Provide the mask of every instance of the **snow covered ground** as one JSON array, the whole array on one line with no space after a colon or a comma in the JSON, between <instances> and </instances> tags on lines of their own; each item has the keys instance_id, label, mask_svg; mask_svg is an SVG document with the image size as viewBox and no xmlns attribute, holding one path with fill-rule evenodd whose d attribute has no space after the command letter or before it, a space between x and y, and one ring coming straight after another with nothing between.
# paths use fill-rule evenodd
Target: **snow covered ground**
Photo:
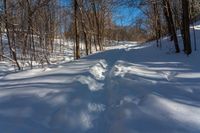
<instances>
[{"instance_id":1,"label":"snow covered ground","mask_svg":"<svg viewBox=\"0 0 200 133\"><path fill-rule=\"evenodd\" d=\"M104 52L100 52L87 57L82 58L81 60L57 65L52 65L44 69L36 69L19 72L10 72L11 65L3 61L0 65L0 128L1 132L10 133L25 133L29 132L40 133L48 132L49 133L200 133L200 127L200 55L199 51L194 51L192 55L188 57L184 53L176 54L171 52L173 45L167 38L164 38L162 49L156 48L155 42L144 44L138 44L134 42L124 42ZM200 31L197 24L195 28L197 33L197 39L200 35Z\"/></svg>"}]
</instances>

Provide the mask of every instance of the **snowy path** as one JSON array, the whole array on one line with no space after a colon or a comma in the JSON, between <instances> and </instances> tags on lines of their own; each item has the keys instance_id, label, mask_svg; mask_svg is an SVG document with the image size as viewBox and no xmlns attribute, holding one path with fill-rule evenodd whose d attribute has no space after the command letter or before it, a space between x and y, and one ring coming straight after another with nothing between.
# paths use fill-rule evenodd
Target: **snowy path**
<instances>
[{"instance_id":1,"label":"snowy path","mask_svg":"<svg viewBox=\"0 0 200 133\"><path fill-rule=\"evenodd\" d=\"M167 132L165 133L172 132L200 132L200 118L200 98L198 97L200 84L199 64L197 60L199 55L198 56L185 59L184 55L180 55L177 59L177 55L165 55L167 58L163 55L162 51L155 53L150 53L152 47L142 48L137 51L138 47L133 46L131 52L129 47L122 50L117 50L109 51L113 56L109 57L106 52L91 58L107 57L107 61L110 67L105 83L105 88L107 95L107 110L105 111L107 130L105 131L109 133L136 132ZM144 57L143 53L148 53ZM137 50L135 54L133 52Z\"/></svg>"},{"instance_id":2,"label":"snowy path","mask_svg":"<svg viewBox=\"0 0 200 133\"><path fill-rule=\"evenodd\" d=\"M126 132L130 133L145 132L145 133L152 132L193 132L199 132L200 118L200 105L199 101L200 99L196 96L186 94L191 88L189 87L185 90L181 90L183 85L179 82L178 84L180 88L178 89L174 87L177 83L176 79L175 79L178 73L168 70L163 72L164 68L161 68L153 70L147 66L138 65L121 61L117 61L109 73L108 83L106 82L108 85L106 89L108 94L108 107L110 107L107 111L106 117L110 119L107 121L108 127L108 133L121 133ZM171 99L173 93L177 98ZM174 67L177 67L178 64L174 63ZM199 85L197 82L196 89L197 89ZM197 98L195 102L189 100L193 100ZM175 90L167 90L172 88ZM190 104L186 103L190 101ZM188 115L188 117L184 117Z\"/></svg>"},{"instance_id":3,"label":"snowy path","mask_svg":"<svg viewBox=\"0 0 200 133\"><path fill-rule=\"evenodd\" d=\"M174 54L168 54L164 51L155 49L151 44L145 45L140 45L133 43L126 44L104 52L98 53L74 62L54 66L44 69L39 69L29 70L17 73L5 73L2 68L3 75L0 81L0 130L6 132L18 132L22 133L31 132L39 132L79 133L170 133L187 133L189 132L196 133L200 132L200 87L200 73L199 54L195 54L188 58L182 54L178 55Z\"/></svg>"}]
</instances>

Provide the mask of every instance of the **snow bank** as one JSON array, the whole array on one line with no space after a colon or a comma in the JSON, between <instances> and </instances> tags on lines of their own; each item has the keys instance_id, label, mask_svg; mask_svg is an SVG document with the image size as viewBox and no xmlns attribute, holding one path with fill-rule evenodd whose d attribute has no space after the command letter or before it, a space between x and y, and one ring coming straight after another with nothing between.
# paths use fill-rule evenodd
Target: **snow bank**
<instances>
[{"instance_id":1,"label":"snow bank","mask_svg":"<svg viewBox=\"0 0 200 133\"><path fill-rule=\"evenodd\" d=\"M151 42L147 44L138 44L134 42L123 42L113 48L108 48L109 50L88 56L78 61L74 61L69 63L61 63L58 65L52 65L44 69L36 69L19 72L10 72L10 63L1 63L0 68L0 130L3 132L30 132L45 133L43 132L53 133L57 132L62 133L139 133L200 133L200 125L200 65L199 61L200 55L199 51L195 51L188 57L183 53L177 54L173 53L173 45L167 37L162 40L162 48L158 49L155 42ZM198 36L200 35L197 24L195 28ZM181 36L179 40L181 43Z\"/></svg>"}]
</instances>

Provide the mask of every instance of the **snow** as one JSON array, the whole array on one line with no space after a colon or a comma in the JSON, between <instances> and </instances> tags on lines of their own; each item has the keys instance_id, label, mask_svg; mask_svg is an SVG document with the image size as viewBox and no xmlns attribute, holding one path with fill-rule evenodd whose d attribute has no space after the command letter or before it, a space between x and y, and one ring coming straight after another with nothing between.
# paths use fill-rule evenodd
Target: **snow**
<instances>
[{"instance_id":1,"label":"snow","mask_svg":"<svg viewBox=\"0 0 200 133\"><path fill-rule=\"evenodd\" d=\"M106 71L107 65L107 64L105 60L100 60L97 64L92 67L91 66L90 73L96 78L94 79L100 80L104 80L105 78L105 73L107 70Z\"/></svg>"},{"instance_id":2,"label":"snow","mask_svg":"<svg viewBox=\"0 0 200 133\"><path fill-rule=\"evenodd\" d=\"M183 53L177 54L173 53L173 45L168 38L162 38L162 49L156 48L155 42L141 44L134 42L123 42L113 43L113 46L109 46L105 52L101 52L88 56L76 61L56 63L48 67L18 72L14 72L12 65L6 62L1 62L0 67L0 126L1 132L13 132L19 133L33 132L42 133L46 132L51 133L119 133L200 133L200 62L199 64L200 55L199 51L193 51L193 54L188 57ZM200 35L198 22L195 27L197 36ZM181 36L179 40L181 43Z\"/></svg>"}]
</instances>

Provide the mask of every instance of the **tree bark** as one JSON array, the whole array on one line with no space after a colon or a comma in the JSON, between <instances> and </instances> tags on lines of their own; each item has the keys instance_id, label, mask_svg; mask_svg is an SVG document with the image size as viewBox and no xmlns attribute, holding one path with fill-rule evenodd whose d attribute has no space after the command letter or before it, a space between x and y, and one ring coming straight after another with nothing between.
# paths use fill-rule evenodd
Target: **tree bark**
<instances>
[{"instance_id":1,"label":"tree bark","mask_svg":"<svg viewBox=\"0 0 200 133\"><path fill-rule=\"evenodd\" d=\"M74 0L74 23L75 37L75 48L76 50L75 51L76 59L79 59L80 57L80 49L79 40L78 25L78 19L77 21L78 13L78 4L77 0Z\"/></svg>"},{"instance_id":2,"label":"tree bark","mask_svg":"<svg viewBox=\"0 0 200 133\"><path fill-rule=\"evenodd\" d=\"M163 0L164 15L165 15L168 26L169 32L172 32L169 34L172 34L173 38L176 51L177 54L178 52L179 54L180 50L178 42L178 38L177 37L175 25L172 12L171 6L169 0Z\"/></svg>"},{"instance_id":3,"label":"tree bark","mask_svg":"<svg viewBox=\"0 0 200 133\"><path fill-rule=\"evenodd\" d=\"M8 20L7 5L7 0L4 0L4 6L5 20L5 26L7 38L9 47L11 54L12 57L16 64L18 68L18 70L21 70L21 68L18 62L16 52L12 46L11 45L10 37L9 30Z\"/></svg>"},{"instance_id":4,"label":"tree bark","mask_svg":"<svg viewBox=\"0 0 200 133\"><path fill-rule=\"evenodd\" d=\"M190 25L189 10L189 0L182 0L182 8L183 14L182 12L183 17L182 15L183 32L183 36L184 48L184 52L188 55L192 53L191 45L190 30Z\"/></svg>"}]
</instances>

